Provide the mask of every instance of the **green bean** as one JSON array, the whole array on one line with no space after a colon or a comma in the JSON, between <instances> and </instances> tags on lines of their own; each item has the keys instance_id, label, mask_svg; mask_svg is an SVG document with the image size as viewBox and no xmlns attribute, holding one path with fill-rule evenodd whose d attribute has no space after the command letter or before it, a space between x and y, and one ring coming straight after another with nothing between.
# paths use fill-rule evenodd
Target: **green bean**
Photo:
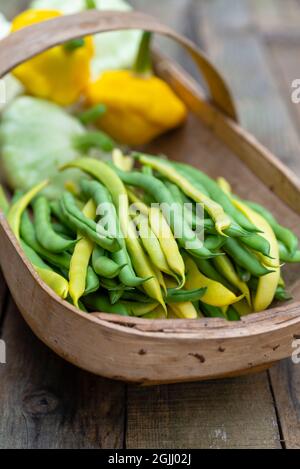
<instances>
[{"instance_id":1,"label":"green bean","mask_svg":"<svg viewBox=\"0 0 300 469\"><path fill-rule=\"evenodd\" d=\"M147 166L142 166L142 173L149 176L153 176L153 172L152 168L151 168Z\"/></svg>"},{"instance_id":2,"label":"green bean","mask_svg":"<svg viewBox=\"0 0 300 469\"><path fill-rule=\"evenodd\" d=\"M84 180L81 184L81 187L85 195L92 197L98 207L102 204L109 204L109 217L113 231L117 234L120 246L120 249L112 254L112 260L122 268L119 274L119 278L124 285L131 287L135 287L140 285L147 280L137 277L133 269L130 257L128 254L126 246L120 225L114 205L113 206L111 196L108 190L104 185L97 181L88 181Z\"/></svg>"},{"instance_id":3,"label":"green bean","mask_svg":"<svg viewBox=\"0 0 300 469\"><path fill-rule=\"evenodd\" d=\"M233 307L229 306L226 313L227 319L230 321L240 321L240 316L239 314Z\"/></svg>"},{"instance_id":4,"label":"green bean","mask_svg":"<svg viewBox=\"0 0 300 469\"><path fill-rule=\"evenodd\" d=\"M239 226L239 225L234 222L232 222L230 227L229 227L224 230L224 234L229 237L237 238L250 236L250 233L245 230ZM215 229L213 220L209 218L205 218L203 223L205 231L206 231L210 234L217 234L217 232ZM197 226L197 219L193 225L193 229Z\"/></svg>"},{"instance_id":5,"label":"green bean","mask_svg":"<svg viewBox=\"0 0 300 469\"><path fill-rule=\"evenodd\" d=\"M65 239L56 233L53 229L51 223L51 215L49 203L45 197L41 196L34 200L33 204L34 218L34 225L37 239L41 246L51 252L56 253L60 253L69 249L76 244L77 240L73 240L69 241Z\"/></svg>"},{"instance_id":6,"label":"green bean","mask_svg":"<svg viewBox=\"0 0 300 469\"><path fill-rule=\"evenodd\" d=\"M98 104L85 111L79 113L76 117L80 120L83 125L87 125L94 122L104 115L107 109L105 105L102 104Z\"/></svg>"},{"instance_id":7,"label":"green bean","mask_svg":"<svg viewBox=\"0 0 300 469\"><path fill-rule=\"evenodd\" d=\"M21 199L25 192L23 190L17 189L14 193L11 200L11 205L12 205L16 202Z\"/></svg>"},{"instance_id":8,"label":"green bean","mask_svg":"<svg viewBox=\"0 0 300 469\"><path fill-rule=\"evenodd\" d=\"M122 298L124 290L117 290L113 291L109 291L109 296L110 302L113 306L115 304Z\"/></svg>"},{"instance_id":9,"label":"green bean","mask_svg":"<svg viewBox=\"0 0 300 469\"><path fill-rule=\"evenodd\" d=\"M270 245L268 240L257 234L255 234L246 237L242 237L240 240L243 244L250 248L263 254L264 256L269 257L270 251Z\"/></svg>"},{"instance_id":10,"label":"green bean","mask_svg":"<svg viewBox=\"0 0 300 469\"><path fill-rule=\"evenodd\" d=\"M243 228L248 231L253 232L258 232L259 230L249 221L247 217L240 212L233 204L227 194L219 187L217 183L204 173L197 169L188 165L181 163L173 163L177 170L184 169L185 172L190 175L190 178L194 180L194 183L198 182L205 188L209 196L222 206L226 213L231 216L234 221Z\"/></svg>"},{"instance_id":11,"label":"green bean","mask_svg":"<svg viewBox=\"0 0 300 469\"><path fill-rule=\"evenodd\" d=\"M226 318L221 308L205 304L200 301L200 308L203 312L206 317L217 318L221 318L226 319Z\"/></svg>"},{"instance_id":12,"label":"green bean","mask_svg":"<svg viewBox=\"0 0 300 469\"><path fill-rule=\"evenodd\" d=\"M236 264L244 268L249 271L252 275L257 276L262 276L270 273L271 271L263 266L254 255L250 251L245 248L236 240L232 238L227 238L225 243L223 247L224 251L231 256L234 260Z\"/></svg>"},{"instance_id":13,"label":"green bean","mask_svg":"<svg viewBox=\"0 0 300 469\"><path fill-rule=\"evenodd\" d=\"M177 185L167 180L163 181L170 192L175 202L181 206L183 211L183 215L186 221L191 228L196 229L199 233L201 229L204 234L205 225L205 221L195 212L197 211L192 209L195 208L195 204L192 200L187 198L185 195ZM216 232L214 223L211 219L211 228ZM208 250L212 250L211 249L204 241L204 245Z\"/></svg>"},{"instance_id":14,"label":"green bean","mask_svg":"<svg viewBox=\"0 0 300 469\"><path fill-rule=\"evenodd\" d=\"M71 240L74 236L74 234L65 226L62 223L58 222L52 222L52 229L58 234L62 236L66 239Z\"/></svg>"},{"instance_id":15,"label":"green bean","mask_svg":"<svg viewBox=\"0 0 300 469\"><path fill-rule=\"evenodd\" d=\"M111 196L107 188L97 181L82 180L80 185L84 195L93 199L96 205L97 209L97 215L99 215L101 208L105 209L105 213L106 217L109 221L109 231L113 237L118 237L119 235L117 215L116 210L112 202Z\"/></svg>"},{"instance_id":16,"label":"green bean","mask_svg":"<svg viewBox=\"0 0 300 469\"><path fill-rule=\"evenodd\" d=\"M259 204L247 201L246 204L258 213L263 216L272 228L277 239L283 243L287 248L290 254L294 254L296 251L299 243L298 239L294 233L289 229L279 224L273 215L266 209Z\"/></svg>"},{"instance_id":17,"label":"green bean","mask_svg":"<svg viewBox=\"0 0 300 469\"><path fill-rule=\"evenodd\" d=\"M232 285L220 274L210 262L211 261L207 260L194 259L196 264L201 272L207 277L213 280L222 284L228 289L232 292L233 288Z\"/></svg>"},{"instance_id":18,"label":"green bean","mask_svg":"<svg viewBox=\"0 0 300 469\"><path fill-rule=\"evenodd\" d=\"M120 266L111 259L105 255L105 251L101 248L99 246L95 246L92 256L92 262L93 268L97 274L103 277L110 279L117 277L121 271L127 264Z\"/></svg>"},{"instance_id":19,"label":"green bean","mask_svg":"<svg viewBox=\"0 0 300 469\"><path fill-rule=\"evenodd\" d=\"M296 263L300 262L300 250L296 250L293 255L290 254L287 249L285 245L280 241L278 241L279 251L280 256L280 260L281 262L292 263Z\"/></svg>"},{"instance_id":20,"label":"green bean","mask_svg":"<svg viewBox=\"0 0 300 469\"><path fill-rule=\"evenodd\" d=\"M293 298L291 294L283 287L282 286L278 286L276 290L275 296L274 299L278 301L287 301L292 299Z\"/></svg>"},{"instance_id":21,"label":"green bean","mask_svg":"<svg viewBox=\"0 0 300 469\"><path fill-rule=\"evenodd\" d=\"M207 249L212 250L219 250L223 245L225 241L225 239L223 236L217 235L209 235L205 237L204 244Z\"/></svg>"},{"instance_id":22,"label":"green bean","mask_svg":"<svg viewBox=\"0 0 300 469\"><path fill-rule=\"evenodd\" d=\"M134 291L134 287L123 285L125 284L120 283L115 279L107 279L103 277L99 277L100 287L108 291L119 291L130 292Z\"/></svg>"},{"instance_id":23,"label":"green bean","mask_svg":"<svg viewBox=\"0 0 300 469\"><path fill-rule=\"evenodd\" d=\"M196 206L194 202L184 197L185 196L175 184L169 183L167 180L166 185L174 199L175 203L179 204L179 205L183 211L183 215L186 221L190 227L198 232L203 231L204 233L205 225L205 220L200 216L196 212L196 207L199 207L199 204ZM211 228L216 232L214 223L211 219Z\"/></svg>"},{"instance_id":24,"label":"green bean","mask_svg":"<svg viewBox=\"0 0 300 469\"><path fill-rule=\"evenodd\" d=\"M141 187L152 195L158 203L167 205L169 210L169 219L170 226L174 234L182 234L178 239L178 244L189 251L193 256L203 258L210 258L216 255L205 248L202 243L191 229L184 219L181 208L175 203L173 198L166 186L158 179L152 176L148 176L137 172L131 172L129 173L123 172L115 168L115 170L121 179L126 184Z\"/></svg>"},{"instance_id":25,"label":"green bean","mask_svg":"<svg viewBox=\"0 0 300 469\"><path fill-rule=\"evenodd\" d=\"M68 284L67 280L53 270L50 266L45 263L33 249L24 242L25 241L20 240L21 246L26 256L31 263L34 269L42 280L59 296L63 299L67 298L68 292Z\"/></svg>"},{"instance_id":26,"label":"green bean","mask_svg":"<svg viewBox=\"0 0 300 469\"><path fill-rule=\"evenodd\" d=\"M181 190L176 184L169 181L167 179L163 178L162 180L163 182L170 192L174 200L175 201L180 204L183 205L189 200ZM148 169L153 170L149 167L143 165L143 169L150 168ZM152 170L152 174L153 176L153 172ZM145 171L144 174L146 174Z\"/></svg>"},{"instance_id":27,"label":"green bean","mask_svg":"<svg viewBox=\"0 0 300 469\"><path fill-rule=\"evenodd\" d=\"M116 238L114 238L108 233L98 224L93 220L85 216L76 205L74 197L69 193L65 192L62 197L61 202L61 207L64 215L68 223L76 229L82 234L87 237L101 247L111 252L119 250L120 248L119 244Z\"/></svg>"},{"instance_id":28,"label":"green bean","mask_svg":"<svg viewBox=\"0 0 300 469\"><path fill-rule=\"evenodd\" d=\"M20 231L22 240L38 255L47 262L52 265L58 268L63 274L68 279L68 272L70 267L71 255L65 252L60 254L55 254L48 251L41 246L38 242L36 238L34 227L29 217L28 212L24 212L22 216L21 225ZM85 294L88 292L94 291L99 288L99 281L97 276L91 267L89 265L87 272L87 281Z\"/></svg>"},{"instance_id":29,"label":"green bean","mask_svg":"<svg viewBox=\"0 0 300 469\"><path fill-rule=\"evenodd\" d=\"M205 209L214 221L216 230L219 234L224 235L223 231L231 225L232 220L225 212L222 206L209 197L208 197L199 190L177 171L175 167L156 157L140 154L139 159L140 162L150 166L171 181L179 185L186 195L196 202L204 206Z\"/></svg>"},{"instance_id":30,"label":"green bean","mask_svg":"<svg viewBox=\"0 0 300 469\"><path fill-rule=\"evenodd\" d=\"M23 250L26 256L31 263L36 266L42 269L47 269L52 270L50 266L48 266L36 252L22 240L20 240L20 243Z\"/></svg>"},{"instance_id":31,"label":"green bean","mask_svg":"<svg viewBox=\"0 0 300 469\"><path fill-rule=\"evenodd\" d=\"M195 302L199 300L200 300L205 293L207 288L203 288L191 290L179 290L175 288L168 288L167 290L166 303L191 302Z\"/></svg>"},{"instance_id":32,"label":"green bean","mask_svg":"<svg viewBox=\"0 0 300 469\"><path fill-rule=\"evenodd\" d=\"M129 309L125 305L120 302L118 302L113 305L112 306L109 300L106 296L98 293L99 294L95 294L89 295L83 299L84 304L90 309L96 312L96 311L122 315L125 316L131 316Z\"/></svg>"},{"instance_id":33,"label":"green bean","mask_svg":"<svg viewBox=\"0 0 300 469\"><path fill-rule=\"evenodd\" d=\"M191 177L191 174L189 170L185 170L187 169L184 167L178 166L176 164L176 169L180 175L181 175L186 179L198 190L206 196L209 197L209 193L203 184L201 184L201 182L194 177ZM165 162L169 163L171 162L167 161Z\"/></svg>"},{"instance_id":34,"label":"green bean","mask_svg":"<svg viewBox=\"0 0 300 469\"><path fill-rule=\"evenodd\" d=\"M20 230L21 237L29 247L30 247L41 257L52 265L61 268L69 270L71 255L65 252L60 254L51 253L40 245L36 238L34 226L29 217L28 212L24 212L22 216Z\"/></svg>"},{"instance_id":35,"label":"green bean","mask_svg":"<svg viewBox=\"0 0 300 469\"><path fill-rule=\"evenodd\" d=\"M223 191L216 182L200 171L188 165L180 163L172 162L155 157L156 161L159 161L172 167L194 187L207 197L209 197L222 207L229 216L239 225L246 230L252 232L257 232L259 231L232 203L229 197ZM147 158L151 158L151 156L146 155ZM141 161L144 162L143 158L141 157Z\"/></svg>"},{"instance_id":36,"label":"green bean","mask_svg":"<svg viewBox=\"0 0 300 469\"><path fill-rule=\"evenodd\" d=\"M71 235L76 235L77 231L70 223L68 223L65 217L60 203L58 199L54 201L50 202L50 206L51 212L60 223L64 226L66 230L68 230L73 234Z\"/></svg>"},{"instance_id":37,"label":"green bean","mask_svg":"<svg viewBox=\"0 0 300 469\"><path fill-rule=\"evenodd\" d=\"M105 152L110 152L116 147L116 143L108 135L101 131L90 131L80 135L76 135L73 140L74 147L82 152L86 152L93 148L98 148Z\"/></svg>"},{"instance_id":38,"label":"green bean","mask_svg":"<svg viewBox=\"0 0 300 469\"><path fill-rule=\"evenodd\" d=\"M170 191L175 201L179 204L185 208L184 216L189 224L193 229L200 229L201 226L203 226L204 230L212 234L217 235L214 222L211 218L205 218L203 219L197 215L194 211L189 208L193 205L193 202L185 196L185 195L176 184L168 182L167 180L166 185ZM224 234L231 237L247 237L251 235L245 230L241 228L238 224L233 221L230 227L224 230ZM207 249L211 249L208 245Z\"/></svg>"},{"instance_id":39,"label":"green bean","mask_svg":"<svg viewBox=\"0 0 300 469\"><path fill-rule=\"evenodd\" d=\"M87 270L86 281L85 290L83 296L85 296L91 293L98 291L100 284L99 279L97 275L91 266L88 266Z\"/></svg>"}]
</instances>

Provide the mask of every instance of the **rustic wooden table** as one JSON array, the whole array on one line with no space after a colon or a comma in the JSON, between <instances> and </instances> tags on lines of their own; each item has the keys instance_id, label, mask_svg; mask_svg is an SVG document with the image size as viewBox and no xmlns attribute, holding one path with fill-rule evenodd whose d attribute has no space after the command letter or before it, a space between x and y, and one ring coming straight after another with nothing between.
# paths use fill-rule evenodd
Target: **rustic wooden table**
<instances>
[{"instance_id":1,"label":"rustic wooden table","mask_svg":"<svg viewBox=\"0 0 300 469\"><path fill-rule=\"evenodd\" d=\"M252 376L213 382L162 386L143 388L99 378L79 370L58 358L34 337L20 316L2 279L0 293L0 336L7 343L7 365L0 365L0 448L253 448L300 448L300 367L287 360L273 367L270 371ZM300 51L300 0L133 0L133 4L139 9L158 15L161 19L192 38L202 46L226 76L236 100L242 124L250 130L300 176L300 106L291 102L291 81L300 77L299 55ZM11 16L27 2L20 0L0 0L0 9ZM170 48L170 53L186 66L191 67L175 49Z\"/></svg>"}]
</instances>

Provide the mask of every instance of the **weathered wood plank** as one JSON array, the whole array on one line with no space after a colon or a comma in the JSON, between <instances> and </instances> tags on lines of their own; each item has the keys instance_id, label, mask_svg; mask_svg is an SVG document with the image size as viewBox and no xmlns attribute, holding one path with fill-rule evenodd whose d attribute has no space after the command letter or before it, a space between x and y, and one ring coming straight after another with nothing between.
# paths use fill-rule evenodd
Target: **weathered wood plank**
<instances>
[{"instance_id":1,"label":"weathered wood plank","mask_svg":"<svg viewBox=\"0 0 300 469\"><path fill-rule=\"evenodd\" d=\"M3 336L7 349L7 365L0 365L1 396L0 403L0 448L121 448L123 444L125 389L123 384L99 378L84 372L68 364L52 353L34 337L22 319L14 304L10 302L6 317Z\"/></svg>"},{"instance_id":2,"label":"weathered wood plank","mask_svg":"<svg viewBox=\"0 0 300 469\"><path fill-rule=\"evenodd\" d=\"M282 435L283 435L285 447L289 449L300 449L300 377L299 364L293 364L292 360L284 360L272 368L270 372L271 383L273 388L276 406L280 420Z\"/></svg>"},{"instance_id":3,"label":"weathered wood plank","mask_svg":"<svg viewBox=\"0 0 300 469\"><path fill-rule=\"evenodd\" d=\"M1 269L0 270L0 336L1 338L2 323L5 312L5 308L7 300L8 292L3 276Z\"/></svg>"},{"instance_id":4,"label":"weathered wood plank","mask_svg":"<svg viewBox=\"0 0 300 469\"><path fill-rule=\"evenodd\" d=\"M300 130L300 103L293 103L291 97L293 91L292 82L296 79L300 79L300 73L298 61L294 58L299 57L300 51L300 35L296 42L291 37L290 40L274 36L268 38L268 46L272 62L273 73L277 77L278 83L278 87L281 93L282 98L290 112L291 117L299 134Z\"/></svg>"},{"instance_id":5,"label":"weathered wood plank","mask_svg":"<svg viewBox=\"0 0 300 469\"><path fill-rule=\"evenodd\" d=\"M269 448L280 448L280 444L275 412L273 403L265 373L257 375L228 380L203 383L161 386L150 389L130 386L128 392L127 441L128 448Z\"/></svg>"}]
</instances>

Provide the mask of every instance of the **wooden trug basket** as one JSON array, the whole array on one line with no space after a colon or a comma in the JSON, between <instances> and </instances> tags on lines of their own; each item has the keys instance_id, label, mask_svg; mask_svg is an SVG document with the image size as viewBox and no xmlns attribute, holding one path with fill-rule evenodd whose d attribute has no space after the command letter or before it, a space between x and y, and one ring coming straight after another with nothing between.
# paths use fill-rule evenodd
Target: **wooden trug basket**
<instances>
[{"instance_id":1,"label":"wooden trug basket","mask_svg":"<svg viewBox=\"0 0 300 469\"><path fill-rule=\"evenodd\" d=\"M300 277L300 267L287 267L288 286L294 294L294 301L244 318L239 322L231 323L221 319L175 320L145 320L101 313L85 314L58 298L40 279L24 256L2 213L0 213L0 260L4 275L13 297L25 320L36 335L61 357L86 370L109 378L147 384L202 380L249 373L267 368L274 362L291 355L293 340L300 335L300 297L297 281ZM20 63L53 46L75 38L95 33L123 29L142 29L169 36L182 44L196 62L209 91L208 99L198 85L176 63L161 57L155 57L157 73L165 79L188 106L190 114L187 124L152 143L148 151L165 153L171 158L187 162L202 169L214 177L223 176L229 180L235 192L245 198L260 202L271 209L280 220L300 235L300 184L291 172L267 150L238 125L233 100L221 76L196 46L153 18L137 12L125 13L88 11L83 13L58 18L16 32L0 42L0 77L4 75Z\"/></svg>"}]
</instances>

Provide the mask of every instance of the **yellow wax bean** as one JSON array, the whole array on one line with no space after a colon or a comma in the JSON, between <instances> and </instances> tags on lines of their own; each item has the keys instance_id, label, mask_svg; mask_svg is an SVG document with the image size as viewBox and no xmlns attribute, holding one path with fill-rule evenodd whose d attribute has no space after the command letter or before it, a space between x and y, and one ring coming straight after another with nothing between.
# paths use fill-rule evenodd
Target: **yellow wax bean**
<instances>
[{"instance_id":1,"label":"yellow wax bean","mask_svg":"<svg viewBox=\"0 0 300 469\"><path fill-rule=\"evenodd\" d=\"M233 201L235 205L243 214L247 216L249 220L263 232L260 235L268 241L270 245L270 256L274 262L273 272L259 278L258 285L253 302L254 310L257 312L265 310L273 301L280 278L280 264L278 243L275 235L269 223L259 214L241 202L234 200ZM269 259L263 256L264 263L268 261Z\"/></svg>"},{"instance_id":2,"label":"yellow wax bean","mask_svg":"<svg viewBox=\"0 0 300 469\"><path fill-rule=\"evenodd\" d=\"M163 291L166 296L167 293L167 289L163 273L152 263L152 267L156 276Z\"/></svg>"},{"instance_id":3,"label":"yellow wax bean","mask_svg":"<svg viewBox=\"0 0 300 469\"><path fill-rule=\"evenodd\" d=\"M197 265L195 263L190 257L186 256L185 259L187 272L185 288L190 289L205 288L207 289L205 293L201 299L202 302L213 306L220 307L228 306L237 302L241 300L245 295L237 296L221 284L204 276L198 269Z\"/></svg>"},{"instance_id":4,"label":"yellow wax bean","mask_svg":"<svg viewBox=\"0 0 300 469\"><path fill-rule=\"evenodd\" d=\"M150 207L149 207L131 190L127 188L127 191L128 197L131 203L134 204L134 207L132 207L131 212L134 216L135 213L135 210L139 211L145 215L148 215Z\"/></svg>"},{"instance_id":5,"label":"yellow wax bean","mask_svg":"<svg viewBox=\"0 0 300 469\"><path fill-rule=\"evenodd\" d=\"M217 182L219 186L227 195L231 195L232 189L231 190L231 185L229 183L225 178L221 177L220 176L217 180Z\"/></svg>"},{"instance_id":6,"label":"yellow wax bean","mask_svg":"<svg viewBox=\"0 0 300 469\"><path fill-rule=\"evenodd\" d=\"M162 295L161 288L159 282L151 265L151 263L148 259L141 246L134 228L131 221L128 224L128 229L127 248L134 268L136 272L140 277L148 279L143 283L143 288L150 298L154 299L160 303L166 310L166 306Z\"/></svg>"},{"instance_id":7,"label":"yellow wax bean","mask_svg":"<svg viewBox=\"0 0 300 469\"><path fill-rule=\"evenodd\" d=\"M286 285L285 281L282 276L280 276L278 284L278 286L280 286L284 288L286 287Z\"/></svg>"},{"instance_id":8,"label":"yellow wax bean","mask_svg":"<svg viewBox=\"0 0 300 469\"><path fill-rule=\"evenodd\" d=\"M221 308L221 310L225 317L229 306L225 306Z\"/></svg>"},{"instance_id":9,"label":"yellow wax bean","mask_svg":"<svg viewBox=\"0 0 300 469\"><path fill-rule=\"evenodd\" d=\"M223 230L227 228L231 225L231 220L220 205L195 188L189 181L182 176L173 168L171 166L153 158L142 155L139 160L143 164L147 165L159 171L163 175L180 187L181 190L189 197L196 202L202 204L213 220L214 220L216 229L219 234L224 235Z\"/></svg>"},{"instance_id":10,"label":"yellow wax bean","mask_svg":"<svg viewBox=\"0 0 300 469\"><path fill-rule=\"evenodd\" d=\"M112 153L112 159L115 166L120 169L124 171L131 171L134 165L134 160L132 157L128 156L124 156L121 150L119 149L114 149Z\"/></svg>"},{"instance_id":11,"label":"yellow wax bean","mask_svg":"<svg viewBox=\"0 0 300 469\"><path fill-rule=\"evenodd\" d=\"M65 279L60 275L53 271L46 269L41 268L34 265L33 267L40 277L60 298L64 299L68 296L69 286L69 285L66 279Z\"/></svg>"},{"instance_id":12,"label":"yellow wax bean","mask_svg":"<svg viewBox=\"0 0 300 469\"><path fill-rule=\"evenodd\" d=\"M176 241L170 228L168 224L163 215L159 209L155 207L151 207L150 212L149 219L151 228L158 239L168 264L171 270L175 275L179 277L180 282L180 286L183 286L185 282L185 266Z\"/></svg>"},{"instance_id":13,"label":"yellow wax bean","mask_svg":"<svg viewBox=\"0 0 300 469\"><path fill-rule=\"evenodd\" d=\"M272 259L263 255L262 253L256 251L255 253L257 258L259 259L262 264L268 268L273 269L271 270L276 269L281 267L280 260L279 263L276 259ZM262 236L263 238L263 235Z\"/></svg>"},{"instance_id":14,"label":"yellow wax bean","mask_svg":"<svg viewBox=\"0 0 300 469\"><path fill-rule=\"evenodd\" d=\"M85 291L87 271L89 263L94 247L94 243L90 239L83 237L78 233L79 241L76 243L73 254L71 258L69 274L69 292L74 304L74 305L78 307L78 300L81 298ZM85 206L83 210L84 215L91 219L95 219L96 215L96 208L95 204L91 198Z\"/></svg>"},{"instance_id":15,"label":"yellow wax bean","mask_svg":"<svg viewBox=\"0 0 300 469\"><path fill-rule=\"evenodd\" d=\"M241 281L235 270L233 265L228 256L217 256L213 261L215 265L218 269L221 274L234 286L244 294L249 306L251 306L251 298L250 291L248 286L245 282Z\"/></svg>"},{"instance_id":16,"label":"yellow wax bean","mask_svg":"<svg viewBox=\"0 0 300 469\"><path fill-rule=\"evenodd\" d=\"M91 158L80 158L64 165L59 169L62 170L73 168L77 168L92 176L97 180L98 180L107 188L111 195L113 203L117 209L121 227L125 240L128 234L127 229L129 218L128 196L126 189L123 183L112 168L104 162Z\"/></svg>"},{"instance_id":17,"label":"yellow wax bean","mask_svg":"<svg viewBox=\"0 0 300 469\"><path fill-rule=\"evenodd\" d=\"M70 180L69 180L64 183L64 185L65 189L77 198L78 197L80 197L81 191L79 186L74 181Z\"/></svg>"},{"instance_id":18,"label":"yellow wax bean","mask_svg":"<svg viewBox=\"0 0 300 469\"><path fill-rule=\"evenodd\" d=\"M36 185L26 193L10 207L7 215L7 219L13 232L18 239L20 239L20 228L21 218L23 213L34 197L43 189L48 185L48 181L46 180Z\"/></svg>"},{"instance_id":19,"label":"yellow wax bean","mask_svg":"<svg viewBox=\"0 0 300 469\"><path fill-rule=\"evenodd\" d=\"M141 240L143 246L146 252L149 256L153 264L158 270L167 274L172 275L172 272L167 263L165 255L162 249L158 239L154 233L151 229L148 223L148 218L140 214L137 218L136 223L139 229L139 233Z\"/></svg>"},{"instance_id":20,"label":"yellow wax bean","mask_svg":"<svg viewBox=\"0 0 300 469\"><path fill-rule=\"evenodd\" d=\"M197 319L198 315L197 311L194 306L191 302L183 302L181 303L173 303L168 305L169 309L179 318L184 319Z\"/></svg>"}]
</instances>

